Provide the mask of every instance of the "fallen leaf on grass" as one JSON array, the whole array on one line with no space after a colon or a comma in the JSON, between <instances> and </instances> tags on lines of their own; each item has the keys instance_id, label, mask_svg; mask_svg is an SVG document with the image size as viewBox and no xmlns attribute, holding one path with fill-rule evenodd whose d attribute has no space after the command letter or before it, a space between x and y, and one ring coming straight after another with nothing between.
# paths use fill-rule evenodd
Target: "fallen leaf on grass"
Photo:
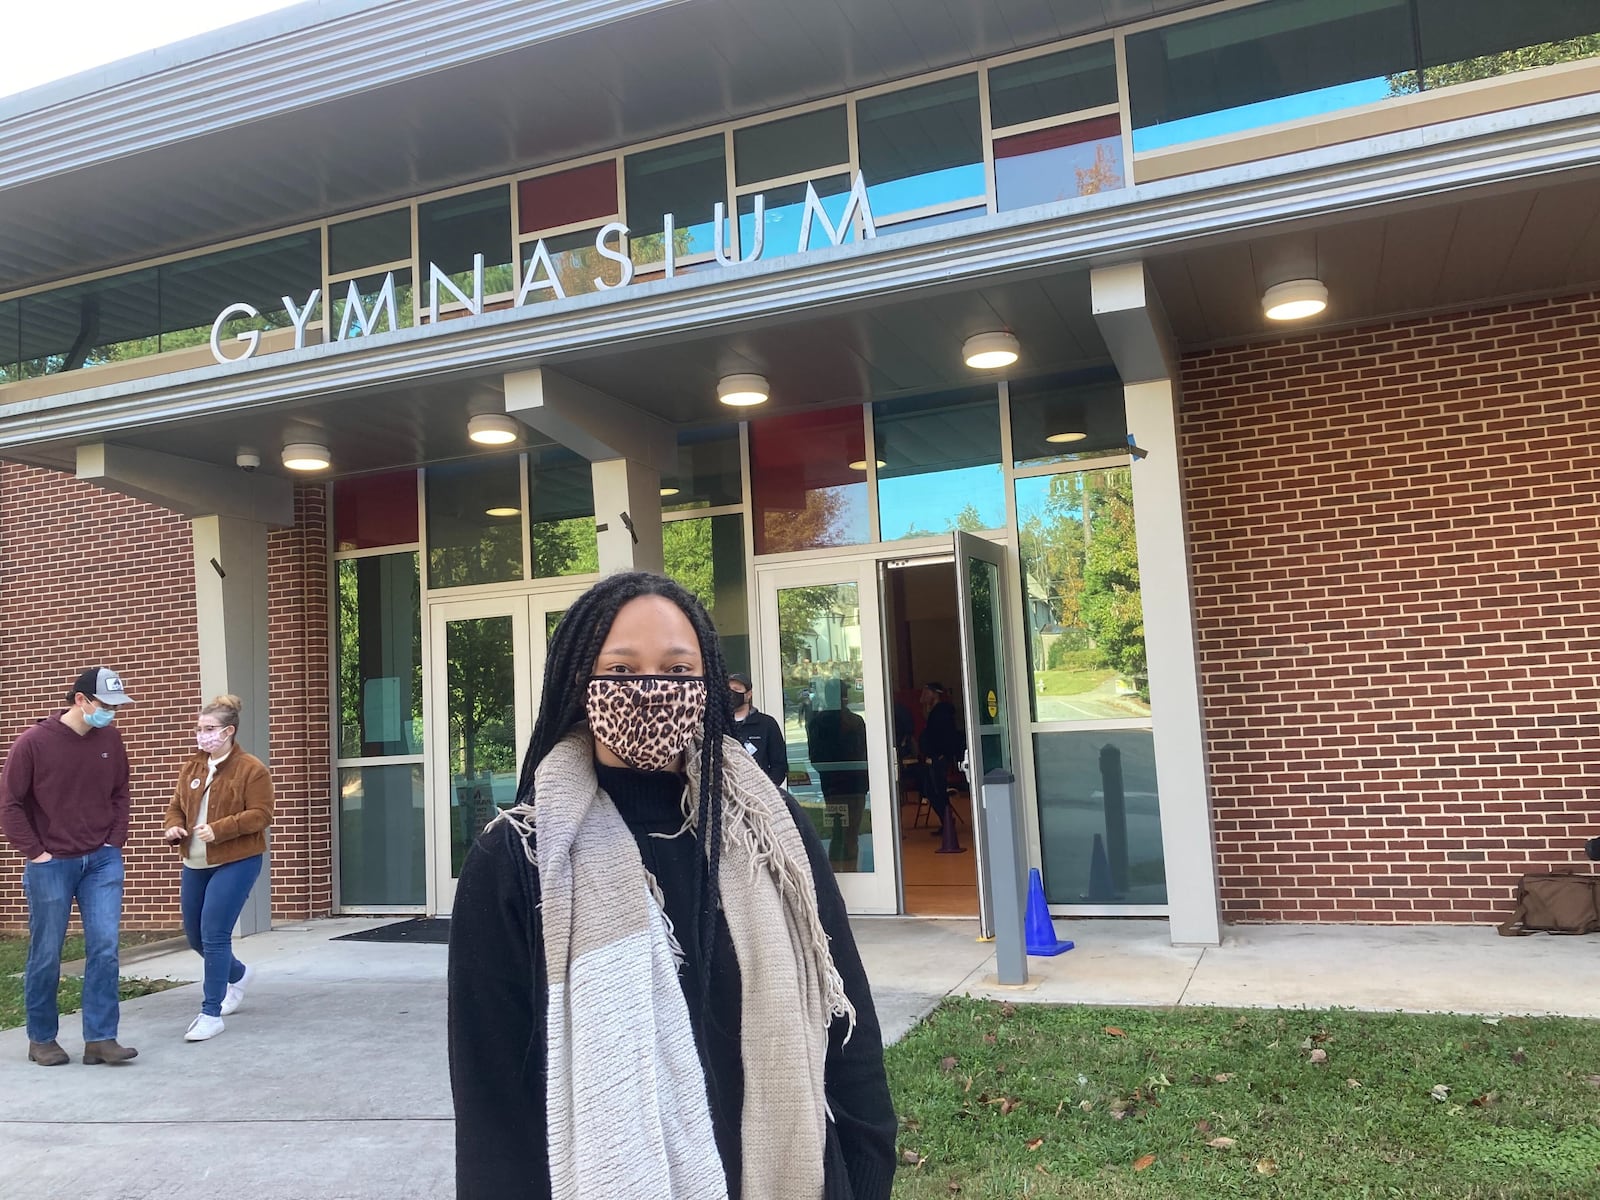
<instances>
[{"instance_id":1,"label":"fallen leaf on grass","mask_svg":"<svg viewBox=\"0 0 1600 1200\"><path fill-rule=\"evenodd\" d=\"M1468 1102L1470 1106L1484 1108L1492 1105L1497 1101L1498 1097L1496 1092L1491 1091L1475 1098Z\"/></svg>"},{"instance_id":2,"label":"fallen leaf on grass","mask_svg":"<svg viewBox=\"0 0 1600 1200\"><path fill-rule=\"evenodd\" d=\"M1510 1057L1513 1064L1518 1065L1524 1065L1527 1060L1527 1056L1523 1048L1519 1047Z\"/></svg>"},{"instance_id":3,"label":"fallen leaf on grass","mask_svg":"<svg viewBox=\"0 0 1600 1200\"><path fill-rule=\"evenodd\" d=\"M1273 1158L1265 1158L1255 1163L1255 1170L1260 1174L1266 1176L1274 1176L1278 1171L1278 1165Z\"/></svg>"},{"instance_id":4,"label":"fallen leaf on grass","mask_svg":"<svg viewBox=\"0 0 1600 1200\"><path fill-rule=\"evenodd\" d=\"M997 1041L996 1035L989 1033L985 1033L982 1038L984 1045L995 1045Z\"/></svg>"},{"instance_id":5,"label":"fallen leaf on grass","mask_svg":"<svg viewBox=\"0 0 1600 1200\"><path fill-rule=\"evenodd\" d=\"M1210 1147L1215 1149L1224 1150L1230 1149L1234 1147L1236 1143L1235 1139L1223 1136L1220 1136L1209 1140L1206 1144Z\"/></svg>"},{"instance_id":6,"label":"fallen leaf on grass","mask_svg":"<svg viewBox=\"0 0 1600 1200\"><path fill-rule=\"evenodd\" d=\"M956 1058L952 1056L947 1056L940 1061L940 1070L945 1073L948 1073L954 1069L958 1062Z\"/></svg>"},{"instance_id":7,"label":"fallen leaf on grass","mask_svg":"<svg viewBox=\"0 0 1600 1200\"><path fill-rule=\"evenodd\" d=\"M1235 1077L1235 1073L1231 1072L1227 1072L1214 1075L1213 1080L1218 1083L1226 1083L1232 1081Z\"/></svg>"},{"instance_id":8,"label":"fallen leaf on grass","mask_svg":"<svg viewBox=\"0 0 1600 1200\"><path fill-rule=\"evenodd\" d=\"M1449 1085L1441 1084L1436 1084L1430 1090L1430 1094L1433 1099L1438 1102L1444 1102L1448 1099L1451 1089Z\"/></svg>"},{"instance_id":9,"label":"fallen leaf on grass","mask_svg":"<svg viewBox=\"0 0 1600 1200\"><path fill-rule=\"evenodd\" d=\"M1212 1127L1209 1120L1202 1119L1196 1122L1195 1126L1196 1132L1205 1133L1210 1131Z\"/></svg>"},{"instance_id":10,"label":"fallen leaf on grass","mask_svg":"<svg viewBox=\"0 0 1600 1200\"><path fill-rule=\"evenodd\" d=\"M1483 1018L1482 1023L1486 1025L1495 1026L1500 1024L1500 1018Z\"/></svg>"},{"instance_id":11,"label":"fallen leaf on grass","mask_svg":"<svg viewBox=\"0 0 1600 1200\"><path fill-rule=\"evenodd\" d=\"M1003 1018L1010 1018L1015 1016L1016 1010L1016 1005L1012 1002L1007 1001L1001 1003L999 1008L1000 1014Z\"/></svg>"},{"instance_id":12,"label":"fallen leaf on grass","mask_svg":"<svg viewBox=\"0 0 1600 1200\"><path fill-rule=\"evenodd\" d=\"M1118 1027L1112 1026L1106 1026L1103 1031L1109 1035L1115 1037L1125 1037L1126 1035L1124 1030Z\"/></svg>"},{"instance_id":13,"label":"fallen leaf on grass","mask_svg":"<svg viewBox=\"0 0 1600 1200\"><path fill-rule=\"evenodd\" d=\"M1319 1047L1310 1051L1309 1058L1312 1063L1319 1064L1326 1064L1328 1057L1327 1052Z\"/></svg>"},{"instance_id":14,"label":"fallen leaf on grass","mask_svg":"<svg viewBox=\"0 0 1600 1200\"><path fill-rule=\"evenodd\" d=\"M947 1186L947 1190L952 1194L956 1194L960 1193L962 1189L960 1184L952 1179Z\"/></svg>"},{"instance_id":15,"label":"fallen leaf on grass","mask_svg":"<svg viewBox=\"0 0 1600 1200\"><path fill-rule=\"evenodd\" d=\"M1084 1100L1079 1103L1080 1110L1086 1113L1092 1111L1093 1103L1088 1100Z\"/></svg>"},{"instance_id":16,"label":"fallen leaf on grass","mask_svg":"<svg viewBox=\"0 0 1600 1200\"><path fill-rule=\"evenodd\" d=\"M1134 1161L1131 1168L1136 1172L1142 1172L1151 1166L1156 1160L1156 1155L1152 1153L1147 1153Z\"/></svg>"},{"instance_id":17,"label":"fallen leaf on grass","mask_svg":"<svg viewBox=\"0 0 1600 1200\"><path fill-rule=\"evenodd\" d=\"M1021 1105L1020 1099L1007 1096L988 1100L987 1103L992 1106L998 1105L1000 1109L1000 1115L1005 1116Z\"/></svg>"},{"instance_id":18,"label":"fallen leaf on grass","mask_svg":"<svg viewBox=\"0 0 1600 1200\"><path fill-rule=\"evenodd\" d=\"M1043 1162L1036 1164L1035 1168L1036 1172L1044 1175L1048 1175L1051 1173Z\"/></svg>"},{"instance_id":19,"label":"fallen leaf on grass","mask_svg":"<svg viewBox=\"0 0 1600 1200\"><path fill-rule=\"evenodd\" d=\"M1590 1075L1585 1078L1584 1082L1591 1086L1600 1087L1600 1074L1595 1075Z\"/></svg>"},{"instance_id":20,"label":"fallen leaf on grass","mask_svg":"<svg viewBox=\"0 0 1600 1200\"><path fill-rule=\"evenodd\" d=\"M1358 1089L1363 1086L1360 1080L1349 1078L1346 1081L1347 1087L1354 1089Z\"/></svg>"},{"instance_id":21,"label":"fallen leaf on grass","mask_svg":"<svg viewBox=\"0 0 1600 1200\"><path fill-rule=\"evenodd\" d=\"M1043 1138L1035 1138L1026 1143L1027 1150L1032 1151L1037 1151L1044 1143Z\"/></svg>"},{"instance_id":22,"label":"fallen leaf on grass","mask_svg":"<svg viewBox=\"0 0 1600 1200\"><path fill-rule=\"evenodd\" d=\"M923 1156L919 1155L917 1151L913 1149L908 1149L902 1152L901 1160L903 1164L916 1168L920 1168L926 1160Z\"/></svg>"}]
</instances>

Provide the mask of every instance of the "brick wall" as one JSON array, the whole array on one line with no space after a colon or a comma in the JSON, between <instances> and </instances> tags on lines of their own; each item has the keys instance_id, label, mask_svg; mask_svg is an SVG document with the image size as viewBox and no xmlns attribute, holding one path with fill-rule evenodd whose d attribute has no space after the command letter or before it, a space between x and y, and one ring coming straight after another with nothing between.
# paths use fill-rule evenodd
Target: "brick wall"
<instances>
[{"instance_id":1,"label":"brick wall","mask_svg":"<svg viewBox=\"0 0 1600 1200\"><path fill-rule=\"evenodd\" d=\"M1583 869L1581 839L1600 833L1600 295L1585 295L1194 354L1184 359L1183 429L1201 666L1224 911L1228 920L1484 922L1507 914L1516 876L1528 870Z\"/></svg>"},{"instance_id":2,"label":"brick wall","mask_svg":"<svg viewBox=\"0 0 1600 1200\"><path fill-rule=\"evenodd\" d=\"M178 765L191 745L193 721L200 695L191 537L188 521L157 507L79 482L65 473L0 462L0 763L17 731L62 703L67 689L80 668L102 662L120 671L135 702L117 720L129 753L132 776L132 815L126 857L125 925L130 928L178 928L178 865L160 839L161 820ZM328 706L325 539L321 488L305 488L296 497L297 528L271 534L271 693L274 778L283 795L274 834L274 913L290 919L327 911ZM6 847L0 857L0 928L26 927L19 860Z\"/></svg>"}]
</instances>

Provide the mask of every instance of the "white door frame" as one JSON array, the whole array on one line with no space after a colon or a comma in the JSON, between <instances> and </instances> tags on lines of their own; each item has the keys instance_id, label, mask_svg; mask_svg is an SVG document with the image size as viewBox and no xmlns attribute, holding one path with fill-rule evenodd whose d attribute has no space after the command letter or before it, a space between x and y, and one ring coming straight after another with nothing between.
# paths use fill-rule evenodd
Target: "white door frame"
<instances>
[{"instance_id":1,"label":"white door frame","mask_svg":"<svg viewBox=\"0 0 1600 1200\"><path fill-rule=\"evenodd\" d=\"M831 584L855 584L858 588L862 642L863 715L867 729L871 853L874 869L869 873L840 873L835 876L850 913L888 916L900 910L898 859L898 808L885 754L870 751L888 745L887 716L877 562L873 556L756 568L753 575L757 602L757 689L763 709L783 720L782 661L779 639L777 596L780 589Z\"/></svg>"}]
</instances>

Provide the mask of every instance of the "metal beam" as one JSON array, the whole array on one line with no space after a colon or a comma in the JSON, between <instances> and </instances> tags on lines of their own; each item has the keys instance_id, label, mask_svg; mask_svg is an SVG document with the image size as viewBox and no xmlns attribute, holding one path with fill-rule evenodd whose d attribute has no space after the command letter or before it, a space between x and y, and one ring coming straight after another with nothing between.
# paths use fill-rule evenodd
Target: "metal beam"
<instances>
[{"instance_id":1,"label":"metal beam","mask_svg":"<svg viewBox=\"0 0 1600 1200\"><path fill-rule=\"evenodd\" d=\"M675 472L677 466L675 430L665 422L586 385L544 367L506 374L504 381L504 400L506 412L594 463L624 458L648 466L659 475Z\"/></svg>"},{"instance_id":2,"label":"metal beam","mask_svg":"<svg viewBox=\"0 0 1600 1200\"><path fill-rule=\"evenodd\" d=\"M103 488L132 496L189 517L228 517L275 527L293 526L293 488L288 480L269 476L256 476L169 454L110 443L95 443L78 447L76 478Z\"/></svg>"},{"instance_id":3,"label":"metal beam","mask_svg":"<svg viewBox=\"0 0 1600 1200\"><path fill-rule=\"evenodd\" d=\"M1090 274L1092 312L1121 379L1126 384L1177 377L1178 352L1176 342L1145 264L1138 261L1093 269Z\"/></svg>"}]
</instances>

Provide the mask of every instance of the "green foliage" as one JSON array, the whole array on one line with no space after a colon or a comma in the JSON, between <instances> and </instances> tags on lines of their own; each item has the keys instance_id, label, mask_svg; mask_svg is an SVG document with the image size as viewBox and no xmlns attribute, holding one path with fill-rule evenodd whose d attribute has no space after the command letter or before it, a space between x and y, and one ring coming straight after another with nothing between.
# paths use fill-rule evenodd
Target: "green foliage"
<instances>
[{"instance_id":1,"label":"green foliage","mask_svg":"<svg viewBox=\"0 0 1600 1200\"><path fill-rule=\"evenodd\" d=\"M1182 1198L1236 1196L1330 1200L1378 1197L1436 1200L1545 1200L1600 1196L1600 1073L1600 1022L1506 1017L1493 1026L1474 1016L1189 1008L1174 1010L1059 1007L950 1000L885 1055L901 1124L896 1195L904 1200L1033 1196Z\"/></svg>"},{"instance_id":2,"label":"green foliage","mask_svg":"<svg viewBox=\"0 0 1600 1200\"><path fill-rule=\"evenodd\" d=\"M1600 32L1498 53L1480 56L1454 63L1425 68L1420 83L1416 72L1406 72L1390 77L1388 83L1390 95L1414 94L1420 90L1432 90L1462 83L1501 77L1522 71L1600 56Z\"/></svg>"},{"instance_id":3,"label":"green foliage","mask_svg":"<svg viewBox=\"0 0 1600 1200\"><path fill-rule=\"evenodd\" d=\"M550 521L535 521L530 527L533 573L536 578L553 578L570 575L591 574L598 571L598 543L594 517L582 516Z\"/></svg>"},{"instance_id":4,"label":"green foliage","mask_svg":"<svg viewBox=\"0 0 1600 1200\"><path fill-rule=\"evenodd\" d=\"M1143 698L1148 698L1146 655L1130 472L1119 471L1106 473L1105 486L1091 491L1090 514L1090 538L1084 559L1082 617L1105 661L1138 687Z\"/></svg>"},{"instance_id":5,"label":"green foliage","mask_svg":"<svg viewBox=\"0 0 1600 1200\"><path fill-rule=\"evenodd\" d=\"M0 1030L20 1027L26 1023L22 976L29 943L25 936L0 933ZM119 983L119 999L126 1000L180 986L182 982L168 979L125 978ZM58 988L58 1009L63 1016L77 1012L81 1005L82 980L78 977L64 975ZM80 934L67 937L62 954L63 962L71 962L83 957L83 940ZM152 934L124 933L119 943L124 947L171 936L167 931Z\"/></svg>"},{"instance_id":6,"label":"green foliage","mask_svg":"<svg viewBox=\"0 0 1600 1200\"><path fill-rule=\"evenodd\" d=\"M665 573L695 595L715 620L716 600L712 550L712 518L698 518L663 523L663 533Z\"/></svg>"}]
</instances>

